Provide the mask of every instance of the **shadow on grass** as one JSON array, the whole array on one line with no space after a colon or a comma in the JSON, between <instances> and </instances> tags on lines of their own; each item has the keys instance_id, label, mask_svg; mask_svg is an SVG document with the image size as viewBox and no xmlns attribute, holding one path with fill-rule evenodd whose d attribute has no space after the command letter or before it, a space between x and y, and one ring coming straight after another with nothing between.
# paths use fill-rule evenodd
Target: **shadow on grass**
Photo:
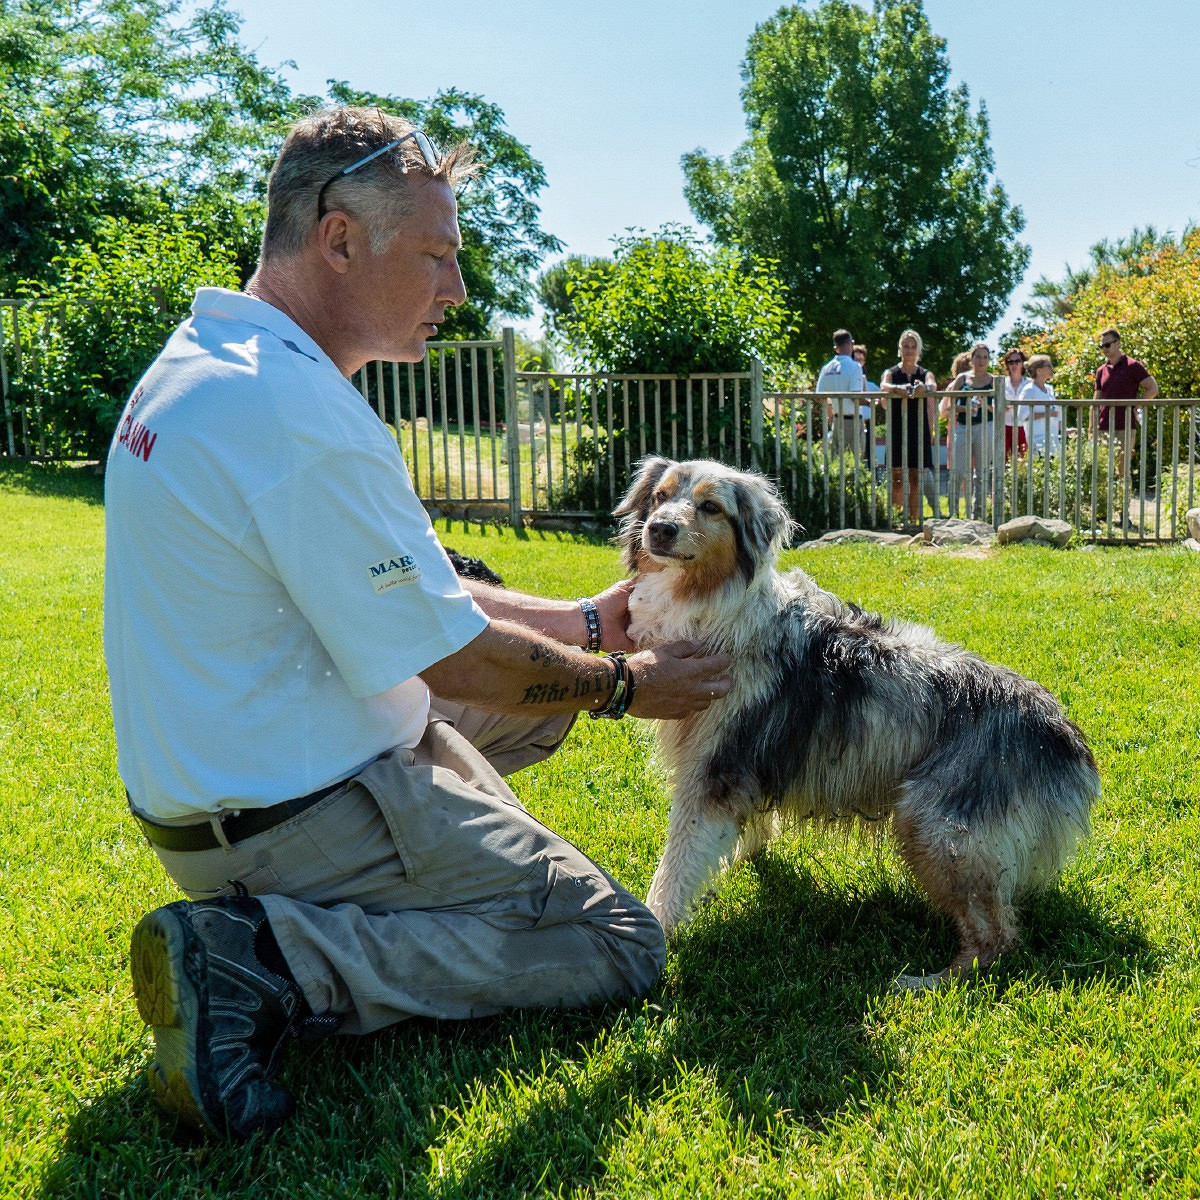
<instances>
[{"instance_id":1,"label":"shadow on grass","mask_svg":"<svg viewBox=\"0 0 1200 1200\"><path fill-rule=\"evenodd\" d=\"M516 1013L469 1023L406 1022L376 1035L292 1046L284 1079L298 1099L298 1117L277 1134L241 1145L214 1144L182 1134L159 1116L132 1060L121 1085L81 1108L70 1123L61 1155L44 1177L44 1196L123 1195L218 1196L245 1189L257 1196L408 1196L435 1200L588 1190L605 1179L611 1159L674 1098L681 1097L700 1141L707 1136L705 1118L693 1109L714 1091L722 1121L738 1125L765 1156L783 1152L789 1126L819 1129L861 1101L903 1087L903 1065L889 1060L888 1040L870 1033L887 1016L876 1012L896 973L944 965L954 949L951 931L913 887L867 873L861 884L837 884L801 855L770 852L734 875L673 944L666 978L648 1003L588 1013ZM1024 946L990 971L977 993L980 1004L1020 980L1056 989L1098 982L1120 990L1156 967L1142 932L1096 913L1082 894L1060 889L1038 900L1026 915Z\"/></svg>"},{"instance_id":2,"label":"shadow on grass","mask_svg":"<svg viewBox=\"0 0 1200 1200\"><path fill-rule=\"evenodd\" d=\"M18 459L0 458L0 495L6 490L23 492L39 496L76 499L92 504L103 505L104 480L96 462L68 462L50 461L46 462Z\"/></svg>"}]
</instances>

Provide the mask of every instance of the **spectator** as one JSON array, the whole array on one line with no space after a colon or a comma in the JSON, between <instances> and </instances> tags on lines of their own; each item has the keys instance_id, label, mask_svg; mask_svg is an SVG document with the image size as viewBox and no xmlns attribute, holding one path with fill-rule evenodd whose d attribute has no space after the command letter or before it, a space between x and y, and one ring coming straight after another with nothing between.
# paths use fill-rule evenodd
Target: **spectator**
<instances>
[{"instance_id":1,"label":"spectator","mask_svg":"<svg viewBox=\"0 0 1200 1200\"><path fill-rule=\"evenodd\" d=\"M863 423L864 445L864 460L874 466L874 428L876 419L875 404L869 397L865 397L860 405L859 412ZM872 393L880 392L880 386L867 376L868 351L866 345L855 343L853 357L863 370L865 391Z\"/></svg>"},{"instance_id":2,"label":"spectator","mask_svg":"<svg viewBox=\"0 0 1200 1200\"><path fill-rule=\"evenodd\" d=\"M952 516L958 517L960 497L964 500L968 518L982 519L985 513L989 478L988 466L993 446L995 377L989 372L990 352L986 344L978 342L969 353L969 369L959 371L949 384L950 395L943 397L940 413L949 420L949 510Z\"/></svg>"},{"instance_id":3,"label":"spectator","mask_svg":"<svg viewBox=\"0 0 1200 1200\"><path fill-rule=\"evenodd\" d=\"M1018 452L1023 454L1025 450L1025 432L1017 422L1016 409L1017 401L1025 382L1025 368L1026 356L1020 348L1012 347L1005 353L1004 362L1006 369L1006 376L1004 388L1005 402L1004 426L1005 430L1005 459L1008 460L1012 457L1014 436L1017 442Z\"/></svg>"},{"instance_id":4,"label":"spectator","mask_svg":"<svg viewBox=\"0 0 1200 1200\"><path fill-rule=\"evenodd\" d=\"M849 452L857 459L861 445L859 408L860 400L858 393L865 391L865 378L862 368L853 356L853 336L846 330L840 329L833 335L834 357L821 367L816 382L816 392L841 394L838 399L831 398L826 401L827 426L831 432L831 450L836 459Z\"/></svg>"},{"instance_id":5,"label":"spectator","mask_svg":"<svg viewBox=\"0 0 1200 1200\"><path fill-rule=\"evenodd\" d=\"M1101 333L1099 343L1106 361L1096 370L1094 399L1107 402L1093 407L1089 424L1090 432L1104 434L1114 475L1121 480L1123 491L1122 526L1129 528L1128 506L1131 494L1131 464L1134 432L1139 424L1136 406L1130 403L1111 403L1115 401L1151 400L1160 393L1155 379L1141 362L1124 354L1119 333L1110 327Z\"/></svg>"},{"instance_id":6,"label":"spectator","mask_svg":"<svg viewBox=\"0 0 1200 1200\"><path fill-rule=\"evenodd\" d=\"M1062 410L1058 404L1050 382L1053 377L1053 364L1048 355L1040 354L1031 357L1026 365L1029 376L1021 393L1018 415L1030 451L1035 457L1059 455L1061 446L1061 430Z\"/></svg>"},{"instance_id":7,"label":"spectator","mask_svg":"<svg viewBox=\"0 0 1200 1200\"><path fill-rule=\"evenodd\" d=\"M298 1031L362 1034L415 1015L462 1019L525 1006L573 1006L645 993L665 961L664 933L642 903L521 806L501 776L552 753L578 713L678 717L701 711L728 690L724 656L702 657L693 642L606 658L579 649L629 649L624 585L575 604L508 592L457 578L414 491L394 437L348 381L368 360L420 361L447 309L464 301L455 192L476 170L465 142L441 155L422 131L377 109L339 108L305 117L290 131L270 176L261 259L243 294L207 287L131 396L122 427L151 431L131 454L127 435L113 440L106 477L105 645L120 772L134 817L169 874L188 897L145 915L132 935L131 966L139 1013L156 1035L150 1086L167 1111L209 1134L245 1136L276 1128L292 1113L291 1097L275 1080L286 1039Z\"/></svg>"},{"instance_id":8,"label":"spectator","mask_svg":"<svg viewBox=\"0 0 1200 1200\"><path fill-rule=\"evenodd\" d=\"M900 362L886 370L881 381L881 391L888 396L889 443L892 465L892 505L906 515L911 524L920 525L922 520L922 494L929 499L934 516L941 516L940 499L933 482L933 448L936 442L937 418L935 401L936 381L932 374L918 363L924 343L914 330L904 330L899 340Z\"/></svg>"}]
</instances>

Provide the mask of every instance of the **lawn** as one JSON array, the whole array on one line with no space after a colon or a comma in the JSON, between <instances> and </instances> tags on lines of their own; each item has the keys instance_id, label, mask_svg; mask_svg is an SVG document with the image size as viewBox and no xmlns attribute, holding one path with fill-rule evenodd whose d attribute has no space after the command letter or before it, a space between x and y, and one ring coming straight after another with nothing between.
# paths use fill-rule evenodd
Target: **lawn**
<instances>
[{"instance_id":1,"label":"lawn","mask_svg":"<svg viewBox=\"0 0 1200 1200\"><path fill-rule=\"evenodd\" d=\"M985 558L850 545L788 555L848 600L931 623L941 634L1036 678L1057 693L1093 743L1105 786L1092 838L1059 886L1027 912L1024 946L980 979L929 996L889 995L888 983L902 968L941 966L953 943L887 848L791 838L736 875L672 946L665 978L645 1003L585 1013L522 1013L462 1024L411 1021L369 1038L294 1045L284 1076L299 1101L299 1117L275 1137L229 1146L180 1137L158 1114L141 1079L151 1043L131 1001L128 937L143 910L178 897L123 810L107 704L101 645L103 513L99 480L78 469L33 467L0 462L0 1197L460 1197L1023 1196L1200 1196L1200 1067L1197 1054L1200 801L1197 743L1200 558L1173 547L1062 551L1015 545ZM649 760L647 729L629 721L582 724L556 758L514 778L514 787L530 808L643 893L665 837L665 784ZM445 542L486 560L514 586L566 597L601 588L619 573L614 550L583 538L441 524Z\"/></svg>"}]
</instances>

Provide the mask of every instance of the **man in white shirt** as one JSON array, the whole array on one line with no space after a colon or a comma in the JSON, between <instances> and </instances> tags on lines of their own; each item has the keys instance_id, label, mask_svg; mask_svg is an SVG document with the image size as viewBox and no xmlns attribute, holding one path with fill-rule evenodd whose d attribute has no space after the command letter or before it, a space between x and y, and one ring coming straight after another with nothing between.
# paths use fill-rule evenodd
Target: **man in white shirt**
<instances>
[{"instance_id":1,"label":"man in white shirt","mask_svg":"<svg viewBox=\"0 0 1200 1200\"><path fill-rule=\"evenodd\" d=\"M341 108L304 119L290 132L271 175L261 264L242 294L206 288L130 398L107 461L105 644L121 774L133 813L168 872L189 898L146 914L133 934L131 966L139 1012L156 1034L150 1086L169 1113L218 1137L274 1129L292 1114L292 1099L275 1080L286 1039L297 1032L364 1033L416 1014L458 1019L521 1006L572 1006L645 993L665 961L664 935L650 912L600 868L524 811L501 776L553 752L578 713L678 718L703 709L728 692L727 656L703 656L691 642L628 655L626 584L579 603L546 600L458 580L417 500L395 441L347 379L371 359L418 361L448 307L464 302L455 191L476 170L465 143L441 156L419 129L374 109Z\"/></svg>"},{"instance_id":2,"label":"man in white shirt","mask_svg":"<svg viewBox=\"0 0 1200 1200\"><path fill-rule=\"evenodd\" d=\"M841 328L833 334L834 357L822 366L817 378L815 390L820 393L851 393L836 399L831 398L826 401L827 420L832 436L832 453L839 458L848 451L857 459L861 452L861 419L859 412L861 397L856 394L866 391L865 377L862 367L853 356L854 342L850 332Z\"/></svg>"}]
</instances>

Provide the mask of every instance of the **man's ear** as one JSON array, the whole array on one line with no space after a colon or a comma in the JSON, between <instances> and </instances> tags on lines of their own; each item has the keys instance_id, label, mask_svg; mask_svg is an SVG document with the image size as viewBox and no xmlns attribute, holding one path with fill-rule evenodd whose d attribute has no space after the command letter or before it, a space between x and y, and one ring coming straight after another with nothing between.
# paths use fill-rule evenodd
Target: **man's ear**
<instances>
[{"instance_id":1,"label":"man's ear","mask_svg":"<svg viewBox=\"0 0 1200 1200\"><path fill-rule=\"evenodd\" d=\"M321 218L314 235L319 253L329 268L337 274L347 274L359 249L363 233L361 226L341 210L333 210Z\"/></svg>"}]
</instances>

